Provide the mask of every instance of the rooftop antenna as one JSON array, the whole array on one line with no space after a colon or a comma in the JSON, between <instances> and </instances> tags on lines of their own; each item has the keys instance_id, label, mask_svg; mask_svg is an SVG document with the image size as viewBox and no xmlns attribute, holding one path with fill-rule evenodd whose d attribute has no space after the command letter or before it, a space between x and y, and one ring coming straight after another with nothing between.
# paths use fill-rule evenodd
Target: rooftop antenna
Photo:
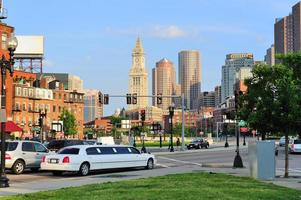
<instances>
[{"instance_id":1,"label":"rooftop antenna","mask_svg":"<svg viewBox=\"0 0 301 200\"><path fill-rule=\"evenodd\" d=\"M4 7L4 5L3 0L1 0L0 5L0 22L2 19L6 19L7 17L7 11Z\"/></svg>"}]
</instances>

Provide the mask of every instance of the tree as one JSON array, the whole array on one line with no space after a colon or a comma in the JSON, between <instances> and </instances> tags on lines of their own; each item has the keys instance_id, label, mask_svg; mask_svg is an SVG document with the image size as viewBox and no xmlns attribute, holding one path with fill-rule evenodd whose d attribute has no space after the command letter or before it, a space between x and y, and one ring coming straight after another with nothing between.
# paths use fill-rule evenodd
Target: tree
<instances>
[{"instance_id":1,"label":"tree","mask_svg":"<svg viewBox=\"0 0 301 200\"><path fill-rule=\"evenodd\" d=\"M238 113L240 118L248 122L251 128L257 129L262 135L262 139L265 139L265 135L270 132L274 133L279 132L285 135L286 140L285 149L285 172L284 177L288 177L288 134L296 134L301 127L301 96L299 95L301 91L301 53L296 54L278 55L277 57L281 63L274 66L259 65L254 68L252 72L253 76L245 81L247 88L247 92L238 100L242 103Z\"/></svg>"},{"instance_id":2,"label":"tree","mask_svg":"<svg viewBox=\"0 0 301 200\"><path fill-rule=\"evenodd\" d=\"M64 135L68 135L68 136L70 135L75 136L73 135L77 134L77 126L76 119L73 113L72 113L67 110L63 110L63 111L60 116L60 118L63 122L63 125Z\"/></svg>"}]
</instances>

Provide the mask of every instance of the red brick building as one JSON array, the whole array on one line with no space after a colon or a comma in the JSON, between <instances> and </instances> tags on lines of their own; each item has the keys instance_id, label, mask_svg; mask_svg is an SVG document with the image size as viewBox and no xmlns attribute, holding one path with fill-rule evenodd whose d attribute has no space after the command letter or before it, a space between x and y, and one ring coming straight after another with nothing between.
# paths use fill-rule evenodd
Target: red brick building
<instances>
[{"instance_id":1,"label":"red brick building","mask_svg":"<svg viewBox=\"0 0 301 200\"><path fill-rule=\"evenodd\" d=\"M76 91L72 91L64 90L63 84L56 81L50 81L45 79L37 80L36 78L36 74L19 71L14 72L13 81L12 116L14 122L23 128L23 137L32 137L35 133L34 128L39 126L38 122L40 111L47 114L44 120L44 131L49 132L52 128L52 122L61 120L60 116L63 110L67 110L74 114L77 122L78 133L76 137L83 138L83 122L84 102L83 98L84 94Z\"/></svg>"}]
</instances>

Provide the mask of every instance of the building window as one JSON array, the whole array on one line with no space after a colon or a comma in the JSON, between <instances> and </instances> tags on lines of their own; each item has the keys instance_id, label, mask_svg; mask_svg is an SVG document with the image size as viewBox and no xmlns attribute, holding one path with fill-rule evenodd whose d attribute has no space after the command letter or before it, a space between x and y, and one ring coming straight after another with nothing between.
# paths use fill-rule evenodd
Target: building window
<instances>
[{"instance_id":1,"label":"building window","mask_svg":"<svg viewBox=\"0 0 301 200\"><path fill-rule=\"evenodd\" d=\"M20 104L17 102L16 101L14 108L15 106L15 110L20 110Z\"/></svg>"},{"instance_id":2,"label":"building window","mask_svg":"<svg viewBox=\"0 0 301 200\"><path fill-rule=\"evenodd\" d=\"M27 104L23 103L22 108L23 111L26 111L26 105Z\"/></svg>"},{"instance_id":3,"label":"building window","mask_svg":"<svg viewBox=\"0 0 301 200\"><path fill-rule=\"evenodd\" d=\"M61 94L59 94L59 99L61 99Z\"/></svg>"},{"instance_id":4,"label":"building window","mask_svg":"<svg viewBox=\"0 0 301 200\"><path fill-rule=\"evenodd\" d=\"M27 96L32 97L33 97L33 89L29 89L29 95Z\"/></svg>"},{"instance_id":5,"label":"building window","mask_svg":"<svg viewBox=\"0 0 301 200\"><path fill-rule=\"evenodd\" d=\"M53 105L53 112L56 112L56 107L57 106Z\"/></svg>"},{"instance_id":6,"label":"building window","mask_svg":"<svg viewBox=\"0 0 301 200\"><path fill-rule=\"evenodd\" d=\"M26 117L23 117L22 120L22 125L26 125Z\"/></svg>"},{"instance_id":7,"label":"building window","mask_svg":"<svg viewBox=\"0 0 301 200\"><path fill-rule=\"evenodd\" d=\"M67 100L66 94L64 94L64 100Z\"/></svg>"},{"instance_id":8,"label":"building window","mask_svg":"<svg viewBox=\"0 0 301 200\"><path fill-rule=\"evenodd\" d=\"M17 96L21 96L22 94L21 87L16 87L15 95Z\"/></svg>"},{"instance_id":9,"label":"building window","mask_svg":"<svg viewBox=\"0 0 301 200\"><path fill-rule=\"evenodd\" d=\"M32 111L32 104L30 102L28 105L28 110L31 111Z\"/></svg>"},{"instance_id":10,"label":"building window","mask_svg":"<svg viewBox=\"0 0 301 200\"><path fill-rule=\"evenodd\" d=\"M50 105L48 104L46 105L45 106L45 110L48 112L50 112Z\"/></svg>"},{"instance_id":11,"label":"building window","mask_svg":"<svg viewBox=\"0 0 301 200\"><path fill-rule=\"evenodd\" d=\"M57 98L56 97L56 93L53 93L53 99Z\"/></svg>"},{"instance_id":12,"label":"building window","mask_svg":"<svg viewBox=\"0 0 301 200\"><path fill-rule=\"evenodd\" d=\"M61 106L59 106L59 112L61 112Z\"/></svg>"},{"instance_id":13,"label":"building window","mask_svg":"<svg viewBox=\"0 0 301 200\"><path fill-rule=\"evenodd\" d=\"M28 89L27 88L23 88L23 96L26 97L28 96Z\"/></svg>"},{"instance_id":14,"label":"building window","mask_svg":"<svg viewBox=\"0 0 301 200\"><path fill-rule=\"evenodd\" d=\"M44 105L42 103L39 107L40 110L44 110Z\"/></svg>"},{"instance_id":15,"label":"building window","mask_svg":"<svg viewBox=\"0 0 301 200\"><path fill-rule=\"evenodd\" d=\"M2 33L2 49L5 50L7 49L7 33Z\"/></svg>"}]
</instances>

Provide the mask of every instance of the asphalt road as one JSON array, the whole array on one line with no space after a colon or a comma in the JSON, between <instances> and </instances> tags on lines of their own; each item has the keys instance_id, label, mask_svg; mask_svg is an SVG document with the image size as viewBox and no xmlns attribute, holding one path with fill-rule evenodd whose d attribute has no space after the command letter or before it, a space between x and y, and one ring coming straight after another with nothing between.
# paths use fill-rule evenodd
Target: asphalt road
<instances>
[{"instance_id":1,"label":"asphalt road","mask_svg":"<svg viewBox=\"0 0 301 200\"><path fill-rule=\"evenodd\" d=\"M217 172L224 172L248 176L248 161L247 148L243 146L240 152L245 168L243 169L232 169L233 162L235 154L235 146L228 148L216 148L196 150L191 150L183 152L173 153L164 152L156 153L157 165L155 169L151 170L134 169L130 170L105 170L93 173L89 176L85 177L80 177L75 174L66 174L62 176L53 176L51 173L43 172L34 173L29 171L19 175L8 173L8 177L10 180L11 187L0 189L0 196L21 193L34 192L43 190L54 189L71 186L77 186L87 184L133 179L147 177L158 176L175 173L188 172L204 170L220 170ZM290 172L297 176L301 177L301 154L290 155ZM284 172L284 152L283 148L280 148L278 157L276 155L276 166L278 174Z\"/></svg>"}]
</instances>

